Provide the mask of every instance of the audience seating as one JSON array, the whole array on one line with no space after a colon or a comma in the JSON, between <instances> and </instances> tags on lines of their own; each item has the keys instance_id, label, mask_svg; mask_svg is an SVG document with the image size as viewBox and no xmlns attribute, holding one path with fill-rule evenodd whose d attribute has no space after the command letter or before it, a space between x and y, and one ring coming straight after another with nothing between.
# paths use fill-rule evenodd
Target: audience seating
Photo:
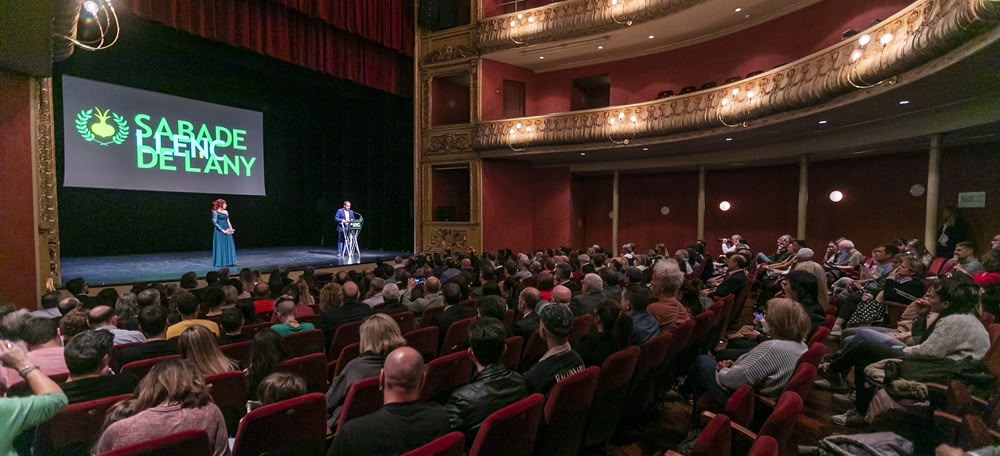
<instances>
[{"instance_id":1,"label":"audience seating","mask_svg":"<svg viewBox=\"0 0 1000 456\"><path fill-rule=\"evenodd\" d=\"M347 322L338 326L332 338L329 349L326 353L331 361L335 359L340 353L343 348L348 345L360 341L360 328L362 321Z\"/></svg>"},{"instance_id":2,"label":"audience seating","mask_svg":"<svg viewBox=\"0 0 1000 456\"><path fill-rule=\"evenodd\" d=\"M399 327L401 334L405 334L416 329L416 318L413 312L406 311L393 314L390 315L396 322Z\"/></svg>"},{"instance_id":3,"label":"audience seating","mask_svg":"<svg viewBox=\"0 0 1000 456\"><path fill-rule=\"evenodd\" d=\"M138 380L142 380L157 363L170 359L180 358L180 355L168 355L166 356L151 358L132 362L123 366L121 374L133 374Z\"/></svg>"},{"instance_id":4,"label":"audience seating","mask_svg":"<svg viewBox=\"0 0 1000 456\"><path fill-rule=\"evenodd\" d=\"M33 395L30 385L26 381L21 381L10 386L6 393L7 396L14 397L24 397ZM57 383L63 383L69 376L69 372L66 373L54 374L48 377Z\"/></svg>"},{"instance_id":5,"label":"audience seating","mask_svg":"<svg viewBox=\"0 0 1000 456\"><path fill-rule=\"evenodd\" d=\"M539 430L534 454L540 456L576 456L581 445L600 372L600 367L592 366L557 383L550 392L544 407L542 424Z\"/></svg>"},{"instance_id":6,"label":"audience seating","mask_svg":"<svg viewBox=\"0 0 1000 456\"><path fill-rule=\"evenodd\" d=\"M709 348L708 342L715 339L712 333L713 325L715 322L715 312L709 309L702 312L698 315L694 317L695 325L691 337L691 353L689 353L692 358L700 354L704 354Z\"/></svg>"},{"instance_id":7,"label":"audience seating","mask_svg":"<svg viewBox=\"0 0 1000 456\"><path fill-rule=\"evenodd\" d=\"M99 454L98 456L164 456L187 455L191 456L202 455L212 455L213 449L206 432L202 430L189 430L142 442Z\"/></svg>"},{"instance_id":8,"label":"audience seating","mask_svg":"<svg viewBox=\"0 0 1000 456\"><path fill-rule=\"evenodd\" d=\"M319 393L312 393L295 398L263 406L248 413L240 422L232 450L232 456L258 456L265 453L276 454L300 454L309 456L325 454L326 414L326 397Z\"/></svg>"},{"instance_id":9,"label":"audience seating","mask_svg":"<svg viewBox=\"0 0 1000 456\"><path fill-rule=\"evenodd\" d=\"M758 437L750 449L747 456L778 456L779 452L778 442L772 437L763 435Z\"/></svg>"},{"instance_id":10,"label":"audience seating","mask_svg":"<svg viewBox=\"0 0 1000 456\"><path fill-rule=\"evenodd\" d=\"M830 329L824 326L819 327L808 341L806 346L812 347L814 344L819 343L825 345L830 333Z\"/></svg>"},{"instance_id":11,"label":"audience seating","mask_svg":"<svg viewBox=\"0 0 1000 456\"><path fill-rule=\"evenodd\" d=\"M537 433L542 416L542 410L544 399L543 395L535 393L517 402L492 413L482 424L468 454L470 456L528 456L533 454Z\"/></svg>"},{"instance_id":12,"label":"audience seating","mask_svg":"<svg viewBox=\"0 0 1000 456\"><path fill-rule=\"evenodd\" d=\"M248 367L251 357L253 340L248 340L220 346L220 350L225 356L238 362L240 367L244 368Z\"/></svg>"},{"instance_id":13,"label":"audience seating","mask_svg":"<svg viewBox=\"0 0 1000 456\"><path fill-rule=\"evenodd\" d=\"M468 328L476 318L472 317L454 322L449 326L440 347L438 354L443 355L466 349L468 342Z\"/></svg>"},{"instance_id":14,"label":"audience seating","mask_svg":"<svg viewBox=\"0 0 1000 456\"><path fill-rule=\"evenodd\" d=\"M408 345L418 351L423 357L425 362L429 362L437 357L437 352L439 341L439 328L435 326L431 326L414 330L404 334L406 340Z\"/></svg>"},{"instance_id":15,"label":"audience seating","mask_svg":"<svg viewBox=\"0 0 1000 456\"><path fill-rule=\"evenodd\" d=\"M263 311L261 312L255 313L255 321L259 323L260 322L266 322L271 323L274 312L272 311Z\"/></svg>"},{"instance_id":16,"label":"audience seating","mask_svg":"<svg viewBox=\"0 0 1000 456\"><path fill-rule=\"evenodd\" d=\"M302 356L314 353L321 353L325 354L325 339L322 331L318 329L314 329L284 336L283 340L285 347L287 356L290 358Z\"/></svg>"},{"instance_id":17,"label":"audience seating","mask_svg":"<svg viewBox=\"0 0 1000 456\"><path fill-rule=\"evenodd\" d=\"M531 334L531 335L526 342L522 353L519 366L522 372L524 372L537 363L540 358L544 355L547 350L547 344L537 330Z\"/></svg>"},{"instance_id":18,"label":"audience seating","mask_svg":"<svg viewBox=\"0 0 1000 456\"><path fill-rule=\"evenodd\" d=\"M656 99L661 99L668 98L674 96L674 91L672 90L664 90L662 91L661 91L657 94Z\"/></svg>"},{"instance_id":19,"label":"audience seating","mask_svg":"<svg viewBox=\"0 0 1000 456\"><path fill-rule=\"evenodd\" d=\"M738 75L736 75L725 79L724 84L729 84L735 82L736 82L742 79L742 77Z\"/></svg>"},{"instance_id":20,"label":"audience seating","mask_svg":"<svg viewBox=\"0 0 1000 456\"><path fill-rule=\"evenodd\" d=\"M992 345L1000 345L1000 323L995 323L990 325L987 329L991 340Z\"/></svg>"},{"instance_id":21,"label":"audience seating","mask_svg":"<svg viewBox=\"0 0 1000 456\"><path fill-rule=\"evenodd\" d=\"M273 325L270 321L270 317L266 320L258 320L262 322L251 324L246 324L242 327L241 332L244 338L251 339L261 330L269 328ZM259 319L261 314L257 314Z\"/></svg>"},{"instance_id":22,"label":"audience seating","mask_svg":"<svg viewBox=\"0 0 1000 456\"><path fill-rule=\"evenodd\" d=\"M570 343L574 345L584 336L590 333L594 324L594 316L590 314L584 314L574 318L571 332L569 338Z\"/></svg>"},{"instance_id":23,"label":"audience seating","mask_svg":"<svg viewBox=\"0 0 1000 456\"><path fill-rule=\"evenodd\" d=\"M113 346L110 354L109 363L109 367L115 372L120 372L121 367L122 367L119 361L119 357L122 350L128 347L135 346L145 342L134 342L132 343L128 343L116 345Z\"/></svg>"},{"instance_id":24,"label":"audience seating","mask_svg":"<svg viewBox=\"0 0 1000 456\"><path fill-rule=\"evenodd\" d=\"M119 402L133 397L130 393L81 403L71 404L61 410L50 420L36 427L34 442L35 453L41 455L57 455L90 454L90 450L100 436L106 411ZM15 432L11 428L3 432Z\"/></svg>"},{"instance_id":25,"label":"audience seating","mask_svg":"<svg viewBox=\"0 0 1000 456\"><path fill-rule=\"evenodd\" d=\"M436 315L444 311L445 306L441 305L440 306L436 306L425 309L421 317L421 323L422 327L429 327L434 326L433 320Z\"/></svg>"},{"instance_id":26,"label":"audience seating","mask_svg":"<svg viewBox=\"0 0 1000 456\"><path fill-rule=\"evenodd\" d=\"M344 347L335 361L330 362L334 367L333 371L328 374L328 379L332 382L332 378L340 374L347 364L347 363L356 358L360 355L360 342L355 342Z\"/></svg>"},{"instance_id":27,"label":"audience seating","mask_svg":"<svg viewBox=\"0 0 1000 456\"><path fill-rule=\"evenodd\" d=\"M606 443L612 437L622 415L628 390L640 355L640 349L636 346L630 346L611 355L602 364L590 412L590 416L584 446L588 448Z\"/></svg>"},{"instance_id":28,"label":"audience seating","mask_svg":"<svg viewBox=\"0 0 1000 456\"><path fill-rule=\"evenodd\" d=\"M821 342L817 342L811 344L806 352L802 354L796 364L796 368L800 364L806 363L818 368L819 364L821 363L825 356L827 348L825 343Z\"/></svg>"},{"instance_id":29,"label":"audience seating","mask_svg":"<svg viewBox=\"0 0 1000 456\"><path fill-rule=\"evenodd\" d=\"M698 435L692 446L689 454L692 456L727 456L731 454L732 440L732 431L730 418L723 414L718 414L713 417L705 427ZM681 454L673 451L668 451L665 456L681 456Z\"/></svg>"},{"instance_id":30,"label":"audience seating","mask_svg":"<svg viewBox=\"0 0 1000 456\"><path fill-rule=\"evenodd\" d=\"M737 448L736 454L746 454L753 443L760 436L770 436L775 440L779 448L786 448L789 454L797 454L797 449L789 447L789 441L797 420L803 409L803 400L797 393L787 391L780 396L774 410L756 433L745 427L735 423L730 423L731 428L735 431L733 442L733 447ZM716 414L707 411L702 413L703 419L713 420Z\"/></svg>"},{"instance_id":31,"label":"audience seating","mask_svg":"<svg viewBox=\"0 0 1000 456\"><path fill-rule=\"evenodd\" d=\"M208 386L213 401L221 410L226 422L228 435L233 436L238 428L239 420L246 414L246 403L248 399L248 385L245 374L241 371L232 371L206 377L205 381Z\"/></svg>"},{"instance_id":32,"label":"audience seating","mask_svg":"<svg viewBox=\"0 0 1000 456\"><path fill-rule=\"evenodd\" d=\"M698 90L697 87L693 86L686 86L681 89L680 94L683 95L690 93L696 92Z\"/></svg>"},{"instance_id":33,"label":"audience seating","mask_svg":"<svg viewBox=\"0 0 1000 456\"><path fill-rule=\"evenodd\" d=\"M626 401L626 412L625 417L626 421L633 421L645 408L652 397L657 381L654 373L655 369L662 365L668 353L670 343L672 339L672 332L663 332L640 346L640 352L630 386Z\"/></svg>"},{"instance_id":34,"label":"audience seating","mask_svg":"<svg viewBox=\"0 0 1000 456\"><path fill-rule=\"evenodd\" d=\"M725 405L724 412L735 423L747 427L751 426L754 418L755 404L756 400L754 390L752 385L746 384L737 389L730 397Z\"/></svg>"},{"instance_id":35,"label":"audience seating","mask_svg":"<svg viewBox=\"0 0 1000 456\"><path fill-rule=\"evenodd\" d=\"M505 350L502 356L502 361L507 368L516 371L518 370L520 360L523 348L524 340L522 336L514 336L506 338L505 342Z\"/></svg>"},{"instance_id":36,"label":"audience seating","mask_svg":"<svg viewBox=\"0 0 1000 456\"><path fill-rule=\"evenodd\" d=\"M514 309L507 309L505 312L503 322L505 327L509 332L512 328L517 316L517 314Z\"/></svg>"},{"instance_id":37,"label":"audience seating","mask_svg":"<svg viewBox=\"0 0 1000 456\"><path fill-rule=\"evenodd\" d=\"M321 353L315 353L309 355L288 359L280 364L277 370L296 374L304 378L309 392L325 392L327 388L326 374L327 366L326 356Z\"/></svg>"},{"instance_id":38,"label":"audience seating","mask_svg":"<svg viewBox=\"0 0 1000 456\"><path fill-rule=\"evenodd\" d=\"M338 417L336 432L342 429L345 423L352 419L365 416L375 412L381 408L383 404L383 394L379 382L379 377L372 377L354 383L349 389Z\"/></svg>"},{"instance_id":39,"label":"audience seating","mask_svg":"<svg viewBox=\"0 0 1000 456\"><path fill-rule=\"evenodd\" d=\"M402 456L464 456L464 445L465 439L463 433L455 431L438 438L420 447L402 454Z\"/></svg>"},{"instance_id":40,"label":"audience seating","mask_svg":"<svg viewBox=\"0 0 1000 456\"><path fill-rule=\"evenodd\" d=\"M465 350L436 358L427 364L425 372L426 380L421 395L421 400L433 400L444 403L453 390L460 386L470 383L475 373L475 365Z\"/></svg>"}]
</instances>

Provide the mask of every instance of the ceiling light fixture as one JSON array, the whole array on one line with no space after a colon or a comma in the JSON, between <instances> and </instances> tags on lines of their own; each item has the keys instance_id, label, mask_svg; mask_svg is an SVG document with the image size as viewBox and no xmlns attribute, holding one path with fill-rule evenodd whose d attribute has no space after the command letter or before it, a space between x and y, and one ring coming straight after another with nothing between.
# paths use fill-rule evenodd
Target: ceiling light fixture
<instances>
[{"instance_id":1,"label":"ceiling light fixture","mask_svg":"<svg viewBox=\"0 0 1000 456\"><path fill-rule=\"evenodd\" d=\"M729 137L724 139L726 140L724 141L733 141L733 138Z\"/></svg>"},{"instance_id":2,"label":"ceiling light fixture","mask_svg":"<svg viewBox=\"0 0 1000 456\"><path fill-rule=\"evenodd\" d=\"M544 60L545 57L543 56L539 56L540 61L541 60Z\"/></svg>"},{"instance_id":3,"label":"ceiling light fixture","mask_svg":"<svg viewBox=\"0 0 1000 456\"><path fill-rule=\"evenodd\" d=\"M605 47L603 45L599 45L598 47L597 45L597 49L601 50L602 49Z\"/></svg>"},{"instance_id":4,"label":"ceiling light fixture","mask_svg":"<svg viewBox=\"0 0 1000 456\"><path fill-rule=\"evenodd\" d=\"M120 24L111 0L88 0L82 3L82 8L91 17L84 20L83 27L91 27L96 25L98 32L98 37L83 42L71 36L57 36L65 39L82 49L90 51L97 51L109 48L116 43L120 35ZM74 36L79 37L79 32Z\"/></svg>"},{"instance_id":5,"label":"ceiling light fixture","mask_svg":"<svg viewBox=\"0 0 1000 456\"><path fill-rule=\"evenodd\" d=\"M650 150L648 148L648 147L642 147L644 148L641 150L646 151Z\"/></svg>"},{"instance_id":6,"label":"ceiling light fixture","mask_svg":"<svg viewBox=\"0 0 1000 456\"><path fill-rule=\"evenodd\" d=\"M742 11L742 8L737 7L734 11L738 13Z\"/></svg>"},{"instance_id":7,"label":"ceiling light fixture","mask_svg":"<svg viewBox=\"0 0 1000 456\"><path fill-rule=\"evenodd\" d=\"M907 105L911 102L908 100L900 100L899 103L901 105Z\"/></svg>"},{"instance_id":8,"label":"ceiling light fixture","mask_svg":"<svg viewBox=\"0 0 1000 456\"><path fill-rule=\"evenodd\" d=\"M818 120L818 124L823 125L824 125L828 123L826 120L820 120L819 122Z\"/></svg>"},{"instance_id":9,"label":"ceiling light fixture","mask_svg":"<svg viewBox=\"0 0 1000 456\"><path fill-rule=\"evenodd\" d=\"M649 34L648 39L652 39L656 37L654 35L650 35Z\"/></svg>"},{"instance_id":10,"label":"ceiling light fixture","mask_svg":"<svg viewBox=\"0 0 1000 456\"><path fill-rule=\"evenodd\" d=\"M635 136L637 132L637 124L639 119L636 113L632 113L627 116L625 111L619 111L616 116L613 115L608 118L608 125L607 130L609 140L618 145L628 145ZM615 139L614 133L622 134L622 139Z\"/></svg>"}]
</instances>

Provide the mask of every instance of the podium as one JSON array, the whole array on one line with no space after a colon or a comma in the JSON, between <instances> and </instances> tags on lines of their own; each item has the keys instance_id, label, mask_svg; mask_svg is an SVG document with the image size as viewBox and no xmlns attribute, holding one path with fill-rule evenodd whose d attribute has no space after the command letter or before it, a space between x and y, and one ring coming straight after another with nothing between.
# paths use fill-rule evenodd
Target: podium
<instances>
[{"instance_id":1,"label":"podium","mask_svg":"<svg viewBox=\"0 0 1000 456\"><path fill-rule=\"evenodd\" d=\"M340 253L341 256L345 256L349 258L360 258L360 250L358 242L358 236L363 226L363 218L360 218L340 223L345 228L344 230L345 240L343 248Z\"/></svg>"}]
</instances>

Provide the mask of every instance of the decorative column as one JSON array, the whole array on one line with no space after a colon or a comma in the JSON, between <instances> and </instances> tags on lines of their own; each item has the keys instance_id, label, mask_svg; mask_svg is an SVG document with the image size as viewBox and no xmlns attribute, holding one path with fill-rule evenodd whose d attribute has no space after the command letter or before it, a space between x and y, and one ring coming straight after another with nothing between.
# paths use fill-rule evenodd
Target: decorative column
<instances>
[{"instance_id":1,"label":"decorative column","mask_svg":"<svg viewBox=\"0 0 1000 456\"><path fill-rule=\"evenodd\" d=\"M797 236L798 239L806 239L807 208L808 200L808 157L803 154L800 158L798 203Z\"/></svg>"},{"instance_id":2,"label":"decorative column","mask_svg":"<svg viewBox=\"0 0 1000 456\"><path fill-rule=\"evenodd\" d=\"M941 141L941 135L935 135L931 137L929 152L928 171L926 190L925 235L924 243L932 252L937 244L937 225L938 217L940 165Z\"/></svg>"},{"instance_id":3,"label":"decorative column","mask_svg":"<svg viewBox=\"0 0 1000 456\"><path fill-rule=\"evenodd\" d=\"M616 255L618 254L619 238L619 171L615 169L613 176L612 207L612 251Z\"/></svg>"},{"instance_id":4,"label":"decorative column","mask_svg":"<svg viewBox=\"0 0 1000 456\"><path fill-rule=\"evenodd\" d=\"M706 188L705 184L706 178L706 173L704 165L699 165L699 176L698 199L697 207L698 212L697 229L697 239L704 239L704 233L706 209L706 201L705 192Z\"/></svg>"}]
</instances>

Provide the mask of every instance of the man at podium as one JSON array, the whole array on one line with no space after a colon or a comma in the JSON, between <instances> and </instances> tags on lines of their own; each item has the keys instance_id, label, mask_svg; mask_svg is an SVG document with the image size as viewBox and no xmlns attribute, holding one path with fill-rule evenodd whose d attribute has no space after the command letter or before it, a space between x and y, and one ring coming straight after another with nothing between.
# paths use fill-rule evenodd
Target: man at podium
<instances>
[{"instance_id":1,"label":"man at podium","mask_svg":"<svg viewBox=\"0 0 1000 456\"><path fill-rule=\"evenodd\" d=\"M349 222L356 219L355 213L351 209L351 205L350 201L344 201L342 208L338 209L335 215L335 221L337 222L338 240L338 255L343 257L345 244L349 230Z\"/></svg>"}]
</instances>

